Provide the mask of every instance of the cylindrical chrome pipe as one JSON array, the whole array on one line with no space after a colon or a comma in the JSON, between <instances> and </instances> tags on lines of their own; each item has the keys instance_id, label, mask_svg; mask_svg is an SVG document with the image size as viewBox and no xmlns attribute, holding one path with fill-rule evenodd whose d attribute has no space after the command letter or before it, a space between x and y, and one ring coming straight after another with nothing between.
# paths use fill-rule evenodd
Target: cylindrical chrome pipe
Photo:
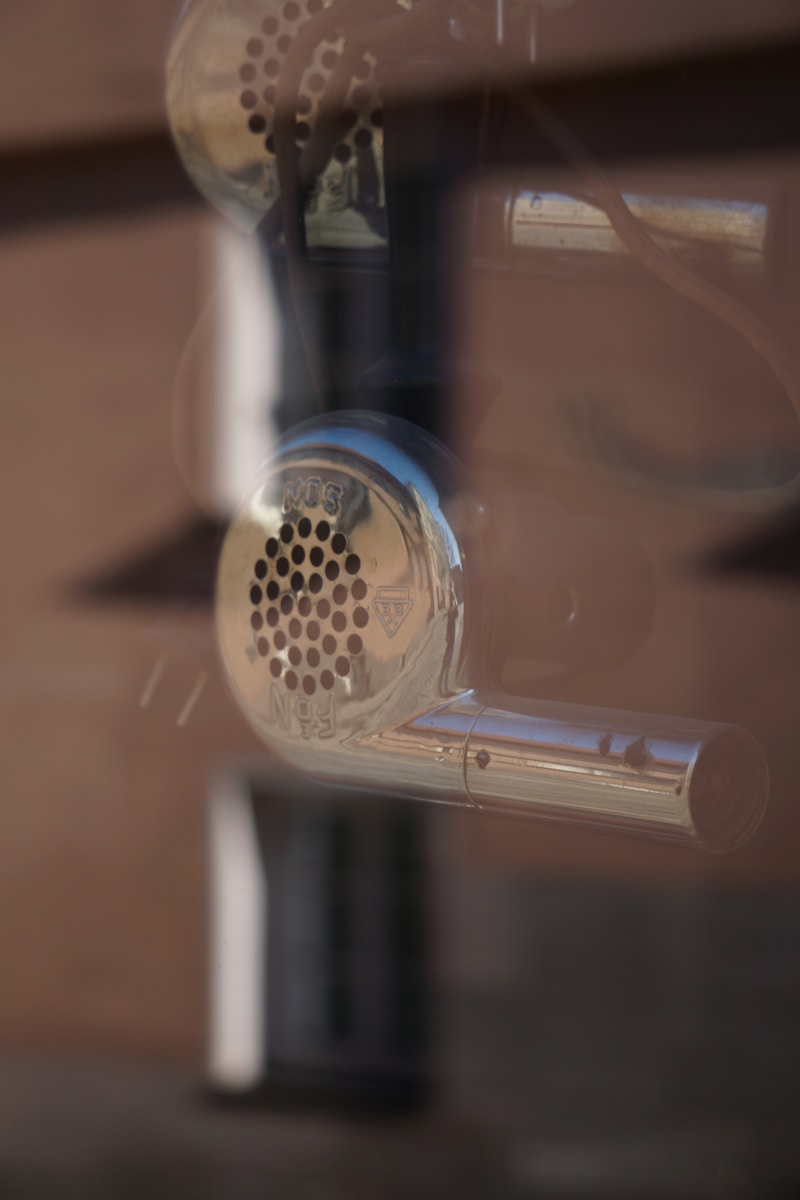
<instances>
[{"instance_id":1,"label":"cylindrical chrome pipe","mask_svg":"<svg viewBox=\"0 0 800 1200\"><path fill-rule=\"evenodd\" d=\"M430 736L432 723L439 727L451 746L456 735L461 743L465 791L474 805L483 809L586 823L694 844L713 851L729 850L745 841L758 825L765 809L768 786L766 762L756 740L743 730L722 724L548 702L516 701L515 712L491 705L471 691L419 720Z\"/></svg>"},{"instance_id":2,"label":"cylindrical chrome pipe","mask_svg":"<svg viewBox=\"0 0 800 1200\"><path fill-rule=\"evenodd\" d=\"M479 190L477 206L478 256L495 265L505 262L518 268L563 273L601 268L630 259L630 253L618 237L606 213L589 199L523 184L517 188L484 187ZM741 279L762 280L766 277L769 240L775 206L763 191L757 199L693 193L689 182L685 193L624 193L624 199L632 214L664 249L681 261L699 266L705 263Z\"/></svg>"}]
</instances>

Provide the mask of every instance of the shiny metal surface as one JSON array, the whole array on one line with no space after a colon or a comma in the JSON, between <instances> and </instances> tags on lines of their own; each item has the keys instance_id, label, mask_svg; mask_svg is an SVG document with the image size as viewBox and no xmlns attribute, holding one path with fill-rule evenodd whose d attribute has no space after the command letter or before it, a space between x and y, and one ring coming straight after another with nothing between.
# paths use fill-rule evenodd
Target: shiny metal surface
<instances>
[{"instance_id":1,"label":"shiny metal surface","mask_svg":"<svg viewBox=\"0 0 800 1200\"><path fill-rule=\"evenodd\" d=\"M187 0L176 24L168 56L166 98L171 131L184 166L199 191L226 217L250 232L277 201L280 192L274 135L277 91L292 43L311 17L338 0L313 0L309 6L275 0ZM367 53L345 86L342 104L349 116L314 174L316 181L306 209L309 245L341 249L385 247L383 220L381 97L374 77L374 57ZM313 49L301 74L296 117L296 147L306 155L344 43L340 36L332 36Z\"/></svg>"},{"instance_id":2,"label":"shiny metal surface","mask_svg":"<svg viewBox=\"0 0 800 1200\"><path fill-rule=\"evenodd\" d=\"M538 815L586 821L667 838L690 841L719 852L741 844L759 824L766 801L768 782L763 756L755 740L742 730L712 723L537 702L523 711L508 712L489 705L481 708L469 731L465 755L465 776L470 796L480 807L526 812L533 805Z\"/></svg>"},{"instance_id":3,"label":"shiny metal surface","mask_svg":"<svg viewBox=\"0 0 800 1200\"><path fill-rule=\"evenodd\" d=\"M199 190L233 222L252 232L280 196L274 133L277 89L291 45L308 21L313 8L267 0L187 0L175 28L167 64L167 104L172 134L185 168ZM364 253L370 262L383 263L388 259L383 163L382 97L373 53L367 51L340 98L346 119L319 163L311 149L345 40L335 35L317 46L300 78L295 141L300 156L316 163L305 215L306 239L312 255ZM527 172L517 179L492 179L480 186L476 201L479 262L534 271L599 269L631 260L601 207L582 197L538 186ZM649 191L625 192L627 205L666 250L686 262L723 268L745 278L764 277L768 263L768 244L777 202L769 186L749 184L746 195L721 191L690 176L672 179L672 192L658 180ZM458 0L453 17L465 41L483 44L499 35L498 18L506 32L505 56L526 61L530 50L529 36L519 37L537 10L562 7L564 0L533 4L526 0L489 6ZM340 0L319 0L312 11L319 11Z\"/></svg>"},{"instance_id":4,"label":"shiny metal surface","mask_svg":"<svg viewBox=\"0 0 800 1200\"><path fill-rule=\"evenodd\" d=\"M683 194L621 194L628 208L655 238L658 244L678 258L692 263L710 256L716 264L745 275L764 275L771 215L770 206L763 199L751 200L695 195L690 180ZM506 195L505 204L506 220L505 245L508 251L523 254L567 254L571 256L612 256L628 258L630 253L615 232L605 211L589 200L554 191L537 191L524 186Z\"/></svg>"},{"instance_id":5,"label":"shiny metal surface","mask_svg":"<svg viewBox=\"0 0 800 1200\"><path fill-rule=\"evenodd\" d=\"M680 262L702 270L719 271L743 283L764 283L772 263L778 217L778 192L769 179L740 181L722 173L715 178L676 172L633 179L610 175L628 209L663 250ZM604 208L591 194L571 191L571 183L553 176L535 181L527 171L514 176L503 175L480 182L464 201L475 207L475 261L488 269L509 269L546 275L584 275L588 272L614 272L633 262L633 256L616 233Z\"/></svg>"},{"instance_id":6,"label":"shiny metal surface","mask_svg":"<svg viewBox=\"0 0 800 1200\"><path fill-rule=\"evenodd\" d=\"M471 690L466 654L491 614L471 612L467 574L482 510L468 496L458 465L443 447L412 426L394 419L348 414L307 423L287 441L249 495L229 529L221 554L217 592L217 625L222 658L236 698L254 728L270 748L299 769L330 780L416 794L451 803L580 821L727 850L754 830L765 806L767 779L762 753L748 733L714 724L545 703L514 701L512 710Z\"/></svg>"},{"instance_id":7,"label":"shiny metal surface","mask_svg":"<svg viewBox=\"0 0 800 1200\"><path fill-rule=\"evenodd\" d=\"M444 510L456 511L461 498L453 476L457 468L444 449L406 423L361 417L314 423L306 433L302 428L284 447L233 522L223 548L218 575L217 620L223 657L235 694L258 733L278 753L298 767L329 778L388 784L416 791L419 767L416 755L406 772L402 756L388 762L383 737L405 718L432 709L467 686L462 660L464 619L463 551ZM462 791L459 762L448 769L432 773L433 791Z\"/></svg>"}]
</instances>

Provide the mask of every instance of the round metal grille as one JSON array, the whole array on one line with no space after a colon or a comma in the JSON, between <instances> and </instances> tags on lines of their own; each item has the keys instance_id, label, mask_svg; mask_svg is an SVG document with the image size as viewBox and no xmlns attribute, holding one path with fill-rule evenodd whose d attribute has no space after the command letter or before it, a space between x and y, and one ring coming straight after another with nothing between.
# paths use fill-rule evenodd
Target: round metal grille
<instances>
[{"instance_id":1,"label":"round metal grille","mask_svg":"<svg viewBox=\"0 0 800 1200\"><path fill-rule=\"evenodd\" d=\"M249 131L262 139L266 158L271 161L275 152L273 132L276 85L286 56L298 31L308 19L324 7L323 0L306 0L303 4L290 0L263 19L243 46L243 59L238 73L242 88L239 99ZM367 52L357 67L350 85L346 107L341 115L341 138L333 152L333 159L343 165L370 149L382 126L380 95L375 78L375 58ZM320 100L344 47L343 40L333 35L318 46L303 75L296 116L295 138L300 149L311 135Z\"/></svg>"},{"instance_id":2,"label":"round metal grille","mask_svg":"<svg viewBox=\"0 0 800 1200\"><path fill-rule=\"evenodd\" d=\"M327 520L312 521L304 516L295 523L286 520L265 543L253 567L253 578L248 582L253 646L274 680L281 681L288 690L313 695L319 690L332 691L337 681L348 679L364 649L361 633L369 625L370 615L365 603L368 587L360 573L362 564L359 556L349 549L346 534L334 531Z\"/></svg>"}]
</instances>

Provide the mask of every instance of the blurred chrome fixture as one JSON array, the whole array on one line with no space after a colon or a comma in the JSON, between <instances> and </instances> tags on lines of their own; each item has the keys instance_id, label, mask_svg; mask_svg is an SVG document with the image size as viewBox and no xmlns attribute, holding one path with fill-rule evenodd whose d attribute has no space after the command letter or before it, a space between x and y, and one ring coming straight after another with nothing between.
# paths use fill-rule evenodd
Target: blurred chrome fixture
<instances>
[{"instance_id":1,"label":"blurred chrome fixture","mask_svg":"<svg viewBox=\"0 0 800 1200\"><path fill-rule=\"evenodd\" d=\"M188 175L212 204L239 225L251 232L279 197L274 128L279 87L291 49L301 30L331 5L318 0L186 0L176 25L167 62L167 105L173 137ZM344 51L344 39L336 29L312 45L299 70L294 132L297 151L314 160L311 178L317 181L310 204L310 216L345 210L351 219L339 223L338 244L373 245L380 239L359 216L367 190L373 207L382 151L380 97L374 75L375 59L368 51L356 57L351 69L336 72ZM325 151L313 145L324 97L335 118L325 137ZM375 16L399 6L377 0ZM352 6L343 5L343 23L353 24ZM354 203L360 180L362 205Z\"/></svg>"},{"instance_id":2,"label":"blurred chrome fixture","mask_svg":"<svg viewBox=\"0 0 800 1200\"><path fill-rule=\"evenodd\" d=\"M275 143L276 103L286 63L299 34L326 9L342 4L342 0L187 0L176 26L167 64L167 104L173 136L187 172L201 192L232 221L252 232L276 203L280 194ZM368 48L354 56L349 69L344 61L345 36L337 29L311 46L298 74L294 137L308 194L305 204L306 241L311 251L363 252L388 260L384 179L383 101L375 56ZM558 190L557 184L538 189L525 173L515 180L495 180L479 188L476 199L476 256L480 263L542 272L604 268L631 257L599 203ZM624 196L631 212L672 256L688 264L721 269L749 278L765 275L774 204L767 194L740 196L699 189L697 179L675 180L673 195L659 188ZM489 45L503 28L504 62L508 70L528 45L524 32L540 10L561 7L566 0L497 0L496 6L473 0L457 0L451 7L451 36L474 46ZM347 4L343 5L343 29L359 26ZM402 11L405 6L387 1L374 12Z\"/></svg>"},{"instance_id":3,"label":"blurred chrome fixture","mask_svg":"<svg viewBox=\"0 0 800 1200\"><path fill-rule=\"evenodd\" d=\"M480 56L487 40L493 42L498 20L504 29L504 69L528 62L531 20L540 8L559 7L566 0L497 0L497 7L473 0L415 5L409 0L368 0L360 6L344 0L185 0L175 28L167 61L167 105L172 132L184 166L197 187L217 208L246 229L253 230L278 197L275 133L279 92L287 74L296 76L296 107L293 113L295 142L311 181L316 180L310 216L346 208L351 221L340 221L335 244L376 245L375 230L370 240L371 221L359 222L356 216L383 203L379 195L382 158L382 98L376 75L377 59L367 42L346 62L346 37L357 40L360 28L376 18L403 15L419 16L415 9L435 10L443 29L449 30L453 52L442 60L465 82L484 84L488 64ZM325 11L334 7L342 18L330 26ZM424 53L427 43L424 29L418 32L418 49ZM307 35L325 21L318 38ZM293 63L300 39L301 61ZM320 124L329 126L320 139Z\"/></svg>"},{"instance_id":4,"label":"blurred chrome fixture","mask_svg":"<svg viewBox=\"0 0 800 1200\"><path fill-rule=\"evenodd\" d=\"M479 190L477 203L478 259L495 266L506 262L516 268L562 273L604 268L632 257L602 207L586 198L547 188L534 189L524 177L511 186L496 182ZM765 280L775 206L764 190L756 199L720 194L718 190L702 195L700 180L684 179L681 193L652 189L645 193L624 192L623 199L631 213L658 244L680 262L725 271L739 278Z\"/></svg>"},{"instance_id":5,"label":"blurred chrome fixture","mask_svg":"<svg viewBox=\"0 0 800 1200\"><path fill-rule=\"evenodd\" d=\"M480 557L485 514L464 489L459 466L439 443L406 422L357 413L312 421L293 433L256 483L229 529L220 558L216 605L221 655L237 701L264 743L295 767L322 779L403 792L468 806L578 821L725 850L741 843L757 826L766 801L767 774L760 748L746 732L724 725L488 696L481 691L478 659L491 617L472 582L473 557Z\"/></svg>"}]
</instances>

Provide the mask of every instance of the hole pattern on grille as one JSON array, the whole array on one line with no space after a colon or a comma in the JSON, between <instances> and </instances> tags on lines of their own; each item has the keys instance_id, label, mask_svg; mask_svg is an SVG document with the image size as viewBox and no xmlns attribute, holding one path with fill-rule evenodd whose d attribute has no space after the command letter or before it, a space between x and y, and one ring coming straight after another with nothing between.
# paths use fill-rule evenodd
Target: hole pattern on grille
<instances>
[{"instance_id":1,"label":"hole pattern on grille","mask_svg":"<svg viewBox=\"0 0 800 1200\"><path fill-rule=\"evenodd\" d=\"M325 7L323 0L307 0L303 3L291 0L264 19L243 45L245 57L239 68L239 79L243 87L239 98L250 132L262 138L267 160L273 160L275 152L273 130L276 87L285 58L305 21ZM332 159L344 165L371 151L376 131L382 128L381 99L375 76L375 59L368 51L355 68L341 120L342 137L333 150ZM319 102L344 48L343 40L332 35L317 47L303 75L297 108L296 143L300 148L311 136Z\"/></svg>"},{"instance_id":2,"label":"hole pattern on grille","mask_svg":"<svg viewBox=\"0 0 800 1200\"><path fill-rule=\"evenodd\" d=\"M309 696L334 690L336 680L349 678L365 648L360 632L370 623L370 613L363 603L369 590L361 575L361 558L349 548L347 537L342 532L333 532L327 520L313 522L305 516L294 525L285 521L277 535L268 539L253 566L253 577L248 583L253 643L258 657L267 660L270 674L290 691L300 691Z\"/></svg>"}]
</instances>

